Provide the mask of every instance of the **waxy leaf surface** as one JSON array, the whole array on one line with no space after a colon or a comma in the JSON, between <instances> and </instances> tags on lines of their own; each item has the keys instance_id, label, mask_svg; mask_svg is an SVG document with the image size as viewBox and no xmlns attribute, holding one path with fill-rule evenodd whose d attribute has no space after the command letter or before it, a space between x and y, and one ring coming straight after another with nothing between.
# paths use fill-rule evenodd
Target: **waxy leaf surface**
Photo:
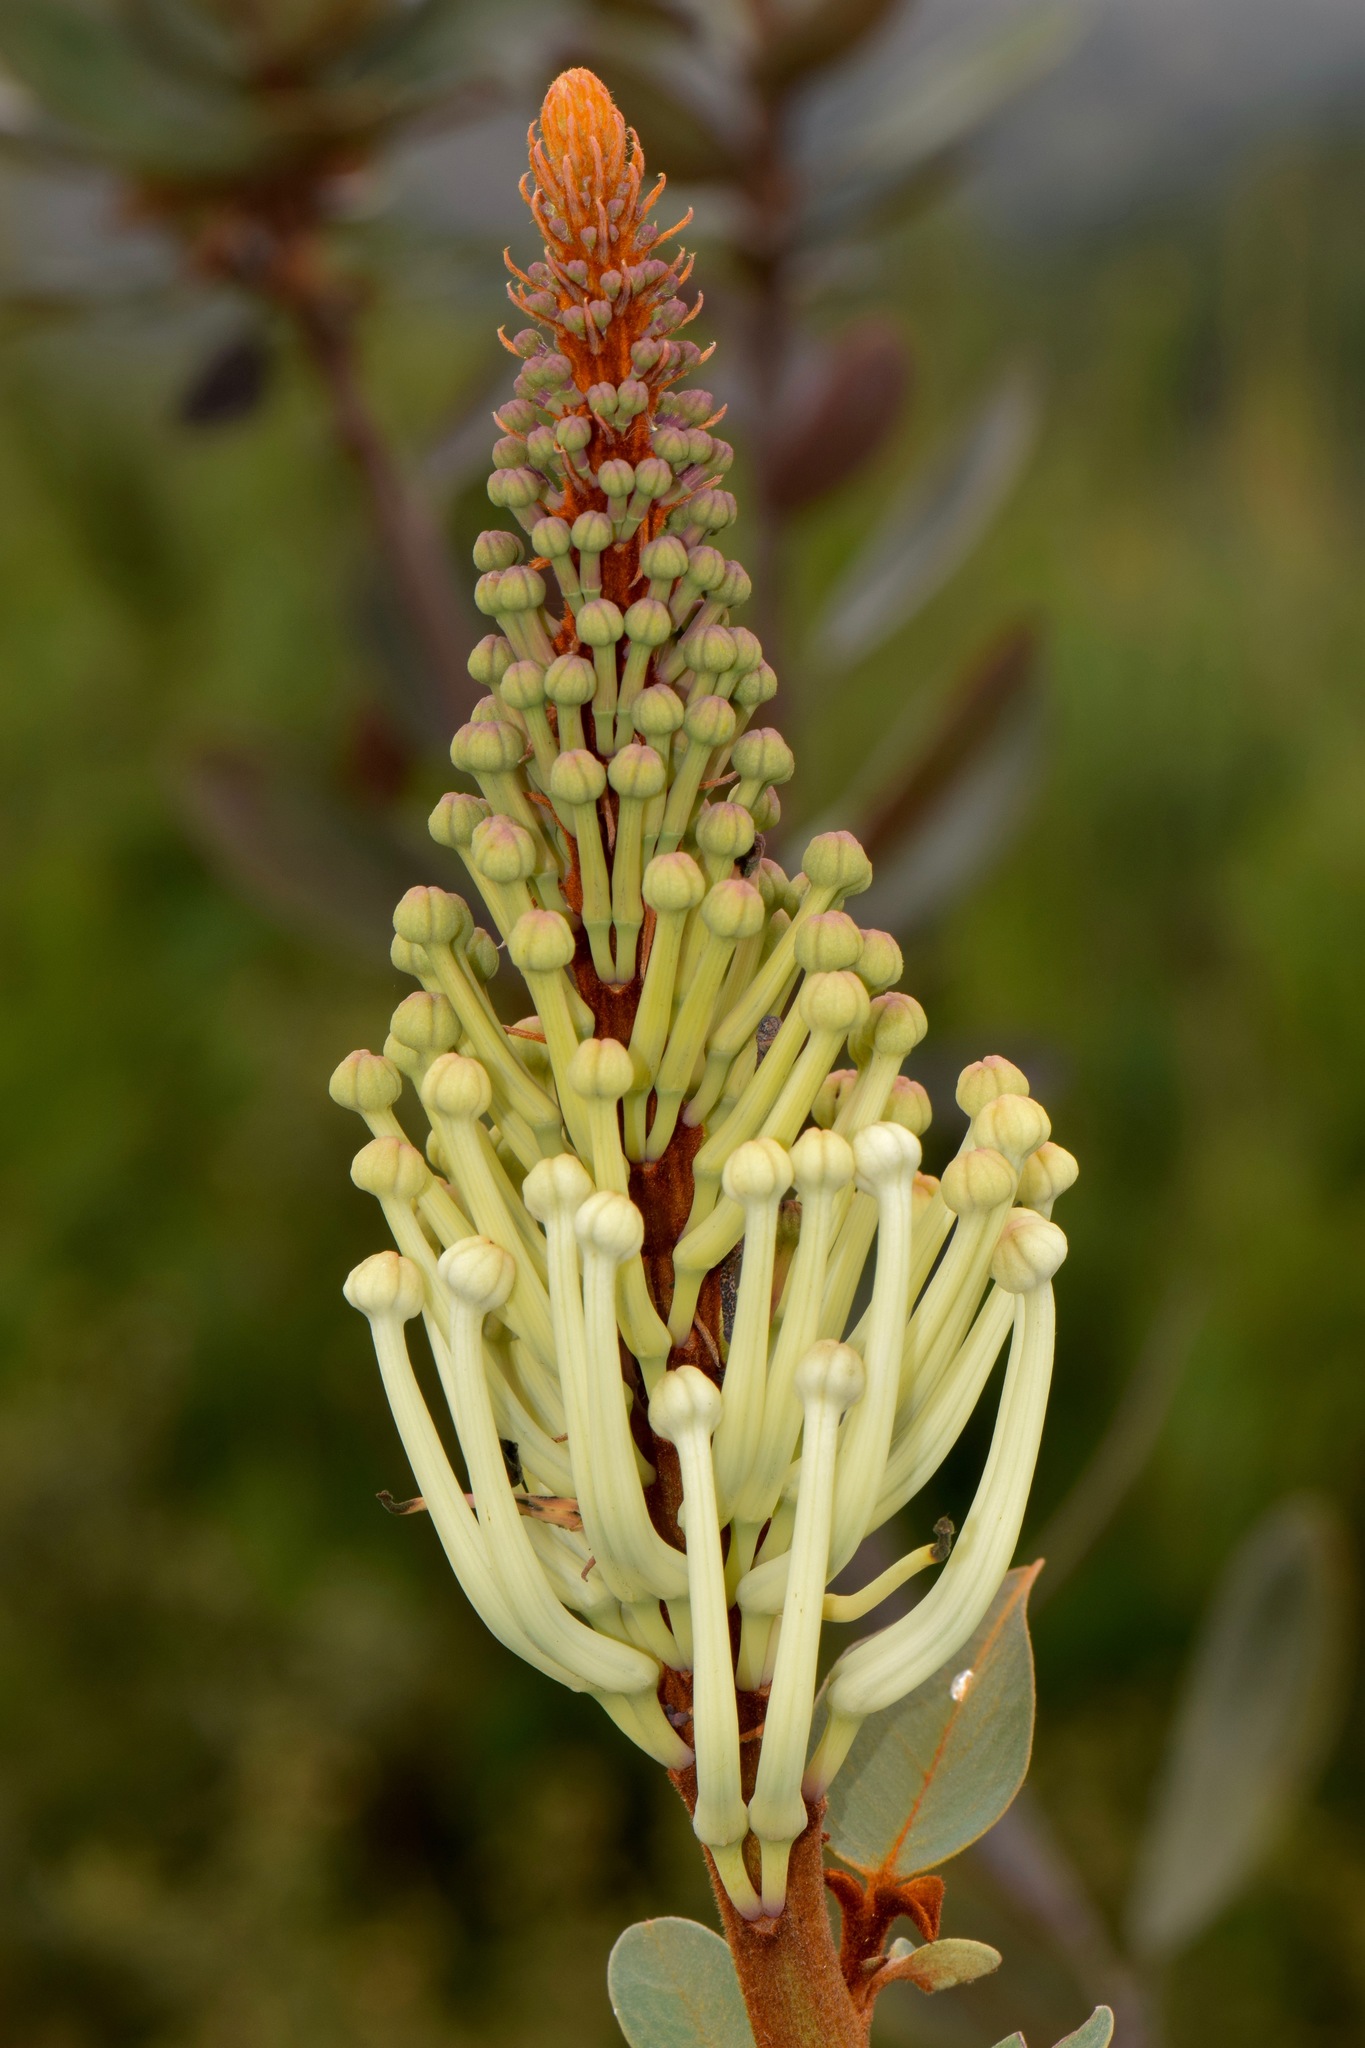
<instances>
[{"instance_id":1,"label":"waxy leaf surface","mask_svg":"<svg viewBox=\"0 0 1365 2048\"><path fill-rule=\"evenodd\" d=\"M867 1721L831 1788L826 1824L833 1848L842 1859L865 1872L883 1868L901 1879L945 1861L985 1833L1009 1806L1028 1768L1034 1720L1034 1677L1026 1614L1028 1594L1040 1566L1011 1571L981 1626L949 1663L907 1698Z\"/></svg>"},{"instance_id":2,"label":"waxy leaf surface","mask_svg":"<svg viewBox=\"0 0 1365 2048\"><path fill-rule=\"evenodd\" d=\"M1065 2037L1056 2044L1056 2048L1106 2048L1114 2033L1114 2014L1108 2006L1100 2005L1081 2027Z\"/></svg>"},{"instance_id":3,"label":"waxy leaf surface","mask_svg":"<svg viewBox=\"0 0 1365 2048\"><path fill-rule=\"evenodd\" d=\"M908 1943L896 1943L890 1951L897 1979L910 1982L926 1993L933 1993L971 1982L998 1969L1002 1961L1000 1952L987 1944L963 1938L947 1938L915 1948Z\"/></svg>"},{"instance_id":4,"label":"waxy leaf surface","mask_svg":"<svg viewBox=\"0 0 1365 2048\"><path fill-rule=\"evenodd\" d=\"M667 1917L634 1924L618 1938L608 1963L608 1985L613 2011L631 2048L754 2048L753 2036L729 1950L722 1938L699 1924L683 1918Z\"/></svg>"}]
</instances>

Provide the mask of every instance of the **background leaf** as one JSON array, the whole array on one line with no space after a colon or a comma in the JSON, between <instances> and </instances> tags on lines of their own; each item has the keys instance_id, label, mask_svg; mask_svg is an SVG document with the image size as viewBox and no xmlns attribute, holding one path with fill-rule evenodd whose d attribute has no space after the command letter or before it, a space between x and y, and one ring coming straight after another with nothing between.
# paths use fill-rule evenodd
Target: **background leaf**
<instances>
[{"instance_id":1,"label":"background leaf","mask_svg":"<svg viewBox=\"0 0 1365 2048\"><path fill-rule=\"evenodd\" d=\"M958 1853L988 1829L1008 1807L1025 1775L1031 1750L1034 1712L1033 1664L1026 1619L1027 1596L1039 1566L1011 1571L981 1626L948 1665L900 1703L867 1721L831 1791L826 1823L835 1852L858 1869L871 1870L890 1863L898 1879L930 1867ZM954 1679L968 1669L974 1675L959 1698L953 1698Z\"/></svg>"},{"instance_id":2,"label":"background leaf","mask_svg":"<svg viewBox=\"0 0 1365 2048\"><path fill-rule=\"evenodd\" d=\"M1114 2014L1108 2006L1100 2005L1081 2027L1058 2042L1055 2048L1106 2048L1114 2033Z\"/></svg>"},{"instance_id":3,"label":"background leaf","mask_svg":"<svg viewBox=\"0 0 1365 2048\"><path fill-rule=\"evenodd\" d=\"M1128 1911L1130 1941L1139 1954L1166 1957L1185 1946L1220 1913L1252 1875L1290 1809L1323 1759L1338 1724L1351 1592L1344 1539L1333 1510L1315 1498L1301 1497L1282 1502L1257 1524L1236 1551L1217 1591L1185 1683Z\"/></svg>"},{"instance_id":4,"label":"background leaf","mask_svg":"<svg viewBox=\"0 0 1365 2048\"><path fill-rule=\"evenodd\" d=\"M845 662L863 658L905 624L932 597L971 550L1015 483L1034 439L1039 409L1032 377L1017 367L1001 380L950 452L900 496L837 582L814 637L821 652Z\"/></svg>"},{"instance_id":5,"label":"background leaf","mask_svg":"<svg viewBox=\"0 0 1365 2048\"><path fill-rule=\"evenodd\" d=\"M688 1919L667 1917L634 1924L618 1938L608 1963L608 1988L614 2013L631 2048L753 2048L753 2036L729 1950L721 1936Z\"/></svg>"}]
</instances>

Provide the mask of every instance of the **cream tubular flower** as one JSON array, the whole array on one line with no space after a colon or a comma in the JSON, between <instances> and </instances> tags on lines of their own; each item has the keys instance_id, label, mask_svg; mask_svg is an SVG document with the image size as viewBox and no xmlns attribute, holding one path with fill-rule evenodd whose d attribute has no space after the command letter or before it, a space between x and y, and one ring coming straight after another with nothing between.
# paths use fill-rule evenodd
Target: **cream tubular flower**
<instances>
[{"instance_id":1,"label":"cream tubular flower","mask_svg":"<svg viewBox=\"0 0 1365 2048\"><path fill-rule=\"evenodd\" d=\"M1019 1536L1039 1447L1051 1377L1054 1334L1053 1276L1066 1255L1066 1240L1055 1224L1021 1209L1002 1235L992 1262L997 1285L1016 1297L1011 1353L990 1451L973 1506L942 1574L924 1600L903 1619L844 1653L835 1665L828 1684L829 1722L806 1777L807 1796L820 1798L842 1762L863 1719L902 1698L944 1664L980 1623L1007 1569Z\"/></svg>"},{"instance_id":2,"label":"cream tubular flower","mask_svg":"<svg viewBox=\"0 0 1365 2048\"><path fill-rule=\"evenodd\" d=\"M797 1500L788 1578L750 1820L762 1849L762 1903L765 1914L780 1913L785 1897L787 1864L791 1843L803 1832L808 1820L801 1784L811 1725L823 1600L828 1571L838 1429L844 1412L861 1398L866 1380L862 1361L848 1345L821 1341L807 1352L796 1372L795 1391L804 1411L802 1481Z\"/></svg>"},{"instance_id":3,"label":"cream tubular flower","mask_svg":"<svg viewBox=\"0 0 1365 2048\"><path fill-rule=\"evenodd\" d=\"M682 1367L664 1376L650 1403L650 1422L657 1435L674 1444L678 1451L687 1524L686 1551L693 1645L693 1723L698 1793L692 1824L699 1839L709 1848L731 1898L746 1918L758 1917L759 1905L739 1851L748 1829L748 1813L742 1796L738 1717L731 1661L728 1609L712 1463L711 1440L721 1414L722 1397L712 1383L695 1367Z\"/></svg>"}]
</instances>

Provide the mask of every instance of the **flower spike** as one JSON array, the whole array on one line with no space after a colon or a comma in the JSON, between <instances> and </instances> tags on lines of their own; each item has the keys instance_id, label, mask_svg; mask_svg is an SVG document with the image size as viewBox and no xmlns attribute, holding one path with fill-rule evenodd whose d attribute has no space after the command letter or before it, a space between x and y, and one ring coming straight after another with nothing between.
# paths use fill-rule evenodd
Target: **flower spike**
<instances>
[{"instance_id":1,"label":"flower spike","mask_svg":"<svg viewBox=\"0 0 1365 2048\"><path fill-rule=\"evenodd\" d=\"M857 923L872 864L849 832L817 833L790 880L766 849L795 760L770 718L778 679L741 615L751 582L727 550L737 511L715 397L694 380L705 353L688 331L701 306L633 133L590 71L557 78L532 132L524 193L545 245L540 260L511 267L513 396L500 410L487 494L501 517L474 544L475 602L488 624L468 663L484 696L450 746L460 782L431 811L432 838L459 855L530 998L517 1025L492 987L502 951L461 897L437 886L410 889L395 910L392 963L413 980L379 1053L352 1052L332 1074L331 1095L367 1126L352 1178L378 1201L396 1248L358 1266L345 1292L369 1320L384 1387L430 1519L471 1604L506 1647L570 1689L592 1693L629 1737L678 1776L719 1881L746 1922L783 1912L789 1860L862 1723L947 1660L978 1623L1011 1561L1037 1452L1052 1365L1054 1276L1066 1245L1050 1214L1077 1174L1019 1068L998 1055L972 1063L957 1084L968 1133L938 1180L919 1169L930 1100L907 1066L928 1028L894 937ZM987 1464L956 1545L945 1520L853 1593L828 1590L868 1534L913 1499L959 1440L1008 1337L1010 1354ZM914 1612L842 1652L828 1684L829 1721L807 1769L821 1625L861 1619L914 1572L938 1574ZM452 1473L407 1349L420 1320L469 1473L469 1496Z\"/></svg>"}]
</instances>

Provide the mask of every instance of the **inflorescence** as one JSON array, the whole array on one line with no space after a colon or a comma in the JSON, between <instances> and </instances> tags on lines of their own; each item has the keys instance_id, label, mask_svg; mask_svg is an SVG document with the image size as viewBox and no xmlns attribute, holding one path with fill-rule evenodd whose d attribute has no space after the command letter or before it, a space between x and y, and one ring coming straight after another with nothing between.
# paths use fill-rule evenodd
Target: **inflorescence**
<instances>
[{"instance_id":1,"label":"inflorescence","mask_svg":"<svg viewBox=\"0 0 1365 2048\"><path fill-rule=\"evenodd\" d=\"M521 529L479 536L477 603L496 628L473 650L469 670L488 693L452 741L452 762L477 789L443 796L429 826L463 860L500 936L479 929L459 894L414 887L396 908L393 963L421 985L397 1006L383 1053L352 1052L330 1087L370 1128L352 1178L379 1201L396 1245L354 1269L345 1294L370 1321L383 1380L421 1495L466 1595L496 1637L539 1670L596 1698L632 1740L678 1775L723 1885L746 1918L782 1911L788 1858L865 1718L902 1698L953 1655L987 1611L1015 1550L1041 1433L1053 1355L1052 1277L1067 1250L1050 1210L1077 1173L1016 1066L995 1056L966 1068L956 1094L970 1128L940 1180L919 1171L929 1098L900 1068L927 1029L891 936L859 928L845 906L869 885L871 865L850 833L818 834L791 879L764 851L794 759L778 732L755 722L777 685L754 634L733 622L750 580L712 541L736 516L712 395L682 382L705 357L685 338L687 259L660 257L639 144L592 73L569 71L547 95L524 188L546 251L509 289L533 326L507 343L523 362L499 424L489 496ZM920 1492L960 1435L1007 1340L1008 1359L987 1467L955 1545L948 1525L856 1593L827 1591L864 1540ZM824 1685L824 1732L809 1758L822 1624L856 1621L923 1569L938 1579L911 1612L839 1655ZM468 1477L456 1477L413 1371L405 1326L422 1319ZM534 1014L505 1026L488 993L503 946L529 988ZM430 1126L419 1147L397 1116L407 1086Z\"/></svg>"}]
</instances>

